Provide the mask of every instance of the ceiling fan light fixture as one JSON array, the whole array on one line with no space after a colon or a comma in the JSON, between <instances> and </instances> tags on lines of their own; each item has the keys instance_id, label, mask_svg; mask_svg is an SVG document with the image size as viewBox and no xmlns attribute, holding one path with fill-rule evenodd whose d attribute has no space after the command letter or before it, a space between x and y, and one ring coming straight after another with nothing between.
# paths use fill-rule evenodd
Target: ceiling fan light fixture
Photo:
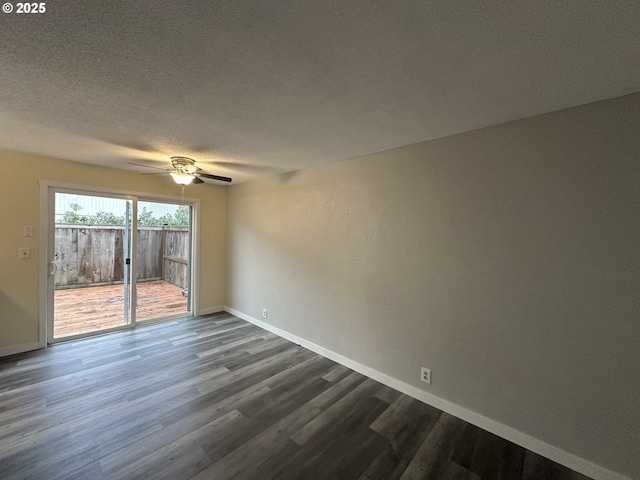
<instances>
[{"instance_id":1,"label":"ceiling fan light fixture","mask_svg":"<svg viewBox=\"0 0 640 480\"><path fill-rule=\"evenodd\" d=\"M175 182L176 183L180 185L188 185L193 181L194 177L194 176L184 172L174 171L173 172L169 172Z\"/></svg>"}]
</instances>

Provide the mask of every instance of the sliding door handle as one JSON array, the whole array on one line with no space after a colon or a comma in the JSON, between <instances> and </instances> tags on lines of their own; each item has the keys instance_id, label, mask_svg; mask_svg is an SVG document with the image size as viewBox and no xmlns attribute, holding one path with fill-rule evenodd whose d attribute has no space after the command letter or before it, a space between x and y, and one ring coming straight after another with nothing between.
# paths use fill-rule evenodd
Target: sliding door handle
<instances>
[{"instance_id":1,"label":"sliding door handle","mask_svg":"<svg viewBox=\"0 0 640 480\"><path fill-rule=\"evenodd\" d=\"M53 275L57 272L58 266L57 268L57 264L55 261L51 261L49 262L50 268L49 275Z\"/></svg>"}]
</instances>

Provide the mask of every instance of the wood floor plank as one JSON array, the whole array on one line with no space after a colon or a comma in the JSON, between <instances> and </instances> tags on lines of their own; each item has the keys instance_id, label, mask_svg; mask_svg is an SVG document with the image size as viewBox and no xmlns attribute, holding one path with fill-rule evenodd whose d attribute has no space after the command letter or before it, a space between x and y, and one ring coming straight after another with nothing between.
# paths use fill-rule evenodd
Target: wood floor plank
<instances>
[{"instance_id":1,"label":"wood floor plank","mask_svg":"<svg viewBox=\"0 0 640 480\"><path fill-rule=\"evenodd\" d=\"M321 411L310 403L306 403L276 423L246 441L228 454L199 474L195 479L200 480L214 479L219 480L244 480L273 478L277 466L281 465L290 458L296 452L300 450L299 446L289 439L289 435L317 416Z\"/></svg>"},{"instance_id":2,"label":"wood floor plank","mask_svg":"<svg viewBox=\"0 0 640 480\"><path fill-rule=\"evenodd\" d=\"M439 417L441 412L435 408L402 394L389 406L385 412L372 423L371 428L387 439L387 448L369 465L363 477L369 480L391 480L400 478L404 471L415 455L418 449L432 429Z\"/></svg>"},{"instance_id":3,"label":"wood floor plank","mask_svg":"<svg viewBox=\"0 0 640 480\"><path fill-rule=\"evenodd\" d=\"M90 480L155 479L187 480L344 479L377 480L411 479L466 480L589 480L579 474L403 394L229 314L223 313L196 318L184 318L57 345L47 349L0 359L0 476L2 480L86 479Z\"/></svg>"},{"instance_id":4,"label":"wood floor plank","mask_svg":"<svg viewBox=\"0 0 640 480\"><path fill-rule=\"evenodd\" d=\"M351 370L344 366L338 364L334 364L331 370L327 374L322 377L329 382L335 383L336 382L347 376L351 373Z\"/></svg>"},{"instance_id":5,"label":"wood floor plank","mask_svg":"<svg viewBox=\"0 0 640 480\"><path fill-rule=\"evenodd\" d=\"M358 447L365 446L378 446L366 453L367 464L385 447L384 439L368 429L368 425L389 406L363 389L359 393L337 407L330 407L331 415L327 416L321 414L309 423L313 428L308 430L303 428L290 437L302 448L290 458L276 466L274 478L285 480L294 480L298 478L357 478L367 466L360 463L365 455ZM345 477L347 471L352 471L353 477ZM304 441L302 441L299 432L304 432ZM353 472L355 462L357 467L363 467ZM340 410L340 415L336 416L336 409ZM336 421L327 422L330 417Z\"/></svg>"},{"instance_id":6,"label":"wood floor plank","mask_svg":"<svg viewBox=\"0 0 640 480\"><path fill-rule=\"evenodd\" d=\"M200 462L207 457L201 446L203 439L210 437L223 437L229 434L245 421L241 414L235 409L223 415L207 422L200 416L191 418L188 425L175 424L144 439L137 448L121 449L102 459L101 464L103 470L107 476L115 478L130 478L135 477L144 478L151 470L157 470L164 477L170 470L174 475L182 473L190 466L180 458L191 452L195 452L196 463L200 466ZM192 471L190 476L197 475L198 471Z\"/></svg>"},{"instance_id":7,"label":"wood floor plank","mask_svg":"<svg viewBox=\"0 0 640 480\"><path fill-rule=\"evenodd\" d=\"M238 406L239 411L251 421L225 438L224 442L208 442L202 445L212 461L217 461L227 455L240 446L249 438L259 434L282 419L290 412L307 403L308 399L313 397L326 386L326 381L316 378L313 382L298 390L291 392L274 391L270 389L267 394L255 398L250 402ZM263 408L258 410L251 408L259 403L264 402L274 396L280 400L274 403L270 402Z\"/></svg>"},{"instance_id":8,"label":"wood floor plank","mask_svg":"<svg viewBox=\"0 0 640 480\"><path fill-rule=\"evenodd\" d=\"M368 379L347 394L331 406L315 419L291 436L291 439L302 447L316 437L324 437L329 438L334 434L334 430L354 412L361 408L361 405L369 400L382 385L372 380Z\"/></svg>"},{"instance_id":9,"label":"wood floor plank","mask_svg":"<svg viewBox=\"0 0 640 480\"><path fill-rule=\"evenodd\" d=\"M580 474L541 456L537 455L529 451L525 451L524 470L522 480L588 480L588 477Z\"/></svg>"},{"instance_id":10,"label":"wood floor plank","mask_svg":"<svg viewBox=\"0 0 640 480\"><path fill-rule=\"evenodd\" d=\"M347 394L359 386L367 380L368 378L356 372L350 371L349 375L333 385L321 394L312 400L311 403L318 408L324 410L334 404L341 399Z\"/></svg>"},{"instance_id":11,"label":"wood floor plank","mask_svg":"<svg viewBox=\"0 0 640 480\"><path fill-rule=\"evenodd\" d=\"M437 422L431 430L407 468L401 477L401 480L438 480L446 476L452 462L450 459L458 441L462 434L466 425L464 421L443 412L439 417Z\"/></svg>"},{"instance_id":12,"label":"wood floor plank","mask_svg":"<svg viewBox=\"0 0 640 480\"><path fill-rule=\"evenodd\" d=\"M326 448L319 448L318 444L305 446L305 450L320 451L319 455L311 462L300 461L295 463L296 468L289 470L290 475L283 475L278 478L314 478L318 480L349 479L357 479L368 466L372 462L385 450L387 442L382 436L373 433L367 426L387 407L385 403L375 397L371 397L361 410L342 424L343 432L332 441L327 443Z\"/></svg>"},{"instance_id":13,"label":"wood floor plank","mask_svg":"<svg viewBox=\"0 0 640 480\"><path fill-rule=\"evenodd\" d=\"M481 477L492 478L499 480L523 477L524 449L479 428L468 424L453 455L452 461Z\"/></svg>"}]
</instances>

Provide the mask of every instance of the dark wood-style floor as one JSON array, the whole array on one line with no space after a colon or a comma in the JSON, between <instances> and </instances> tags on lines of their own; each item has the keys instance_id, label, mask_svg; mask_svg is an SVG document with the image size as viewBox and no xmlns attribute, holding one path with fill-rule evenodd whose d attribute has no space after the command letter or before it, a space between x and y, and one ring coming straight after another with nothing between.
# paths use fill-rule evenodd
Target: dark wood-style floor
<instances>
[{"instance_id":1,"label":"dark wood-style floor","mask_svg":"<svg viewBox=\"0 0 640 480\"><path fill-rule=\"evenodd\" d=\"M124 324L124 288L122 284L57 290L54 293L54 339L117 327ZM156 281L138 282L136 286L137 297L136 320L141 321L177 314L184 314L187 310L187 298L182 295L182 288L161 280Z\"/></svg>"},{"instance_id":2,"label":"dark wood-style floor","mask_svg":"<svg viewBox=\"0 0 640 480\"><path fill-rule=\"evenodd\" d=\"M363 480L454 479L583 480L587 478L497 437L226 313L207 317L183 319L56 345L48 349L0 359L0 479L13 479L269 479L350 479Z\"/></svg>"}]
</instances>

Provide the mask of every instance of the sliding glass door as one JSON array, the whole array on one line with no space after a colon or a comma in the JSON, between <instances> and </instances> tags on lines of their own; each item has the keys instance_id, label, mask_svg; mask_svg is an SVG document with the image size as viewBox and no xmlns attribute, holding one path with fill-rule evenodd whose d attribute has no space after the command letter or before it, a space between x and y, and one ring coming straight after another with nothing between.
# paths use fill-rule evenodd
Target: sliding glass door
<instances>
[{"instance_id":1,"label":"sliding glass door","mask_svg":"<svg viewBox=\"0 0 640 480\"><path fill-rule=\"evenodd\" d=\"M136 322L188 314L191 308L192 206L113 195L94 194L50 187L49 196L49 223L47 247L48 268L47 287L47 335L49 343L65 339L134 326Z\"/></svg>"}]
</instances>

